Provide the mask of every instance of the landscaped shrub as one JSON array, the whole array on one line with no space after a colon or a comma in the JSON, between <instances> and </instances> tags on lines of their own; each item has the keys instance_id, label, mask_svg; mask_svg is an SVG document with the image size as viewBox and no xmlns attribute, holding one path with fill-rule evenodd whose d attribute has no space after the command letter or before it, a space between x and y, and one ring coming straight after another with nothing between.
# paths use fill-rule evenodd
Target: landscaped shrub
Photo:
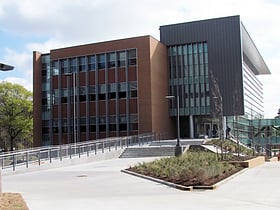
<instances>
[{"instance_id":1,"label":"landscaped shrub","mask_svg":"<svg viewBox=\"0 0 280 210\"><path fill-rule=\"evenodd\" d=\"M192 185L199 185L205 183L205 181L210 179L214 177L217 177L225 173L228 173L233 170L235 166L228 163L219 161L215 153L207 152L195 152L189 151L178 157L173 157L158 159L152 162L148 163L140 163L134 167L130 167L129 171L130 170L143 174L159 178L163 178L166 180L178 183L191 181Z\"/></svg>"}]
</instances>

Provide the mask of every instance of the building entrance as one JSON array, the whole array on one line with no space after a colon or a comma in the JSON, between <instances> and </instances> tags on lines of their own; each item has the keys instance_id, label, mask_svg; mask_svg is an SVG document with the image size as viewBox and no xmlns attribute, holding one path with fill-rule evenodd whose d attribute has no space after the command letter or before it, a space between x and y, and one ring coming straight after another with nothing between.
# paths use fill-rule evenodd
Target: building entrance
<instances>
[{"instance_id":1,"label":"building entrance","mask_svg":"<svg viewBox=\"0 0 280 210\"><path fill-rule=\"evenodd\" d=\"M211 138L215 138L219 136L219 131L218 124L216 123L202 123L197 126L200 127L196 130L198 130L199 137L206 136Z\"/></svg>"}]
</instances>

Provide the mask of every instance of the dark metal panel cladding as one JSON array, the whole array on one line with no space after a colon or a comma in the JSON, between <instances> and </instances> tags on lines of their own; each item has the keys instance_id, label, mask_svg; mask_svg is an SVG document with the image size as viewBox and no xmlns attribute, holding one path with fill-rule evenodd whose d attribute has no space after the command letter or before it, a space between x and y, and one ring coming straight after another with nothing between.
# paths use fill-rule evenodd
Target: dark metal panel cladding
<instances>
[{"instance_id":1,"label":"dark metal panel cladding","mask_svg":"<svg viewBox=\"0 0 280 210\"><path fill-rule=\"evenodd\" d=\"M223 100L223 112L225 116L234 115L244 115L244 109L243 87L242 64L242 56L240 22L240 16L231 16L227 17L184 23L162 26L160 28L160 41L168 46L185 44L189 43L202 42L206 41L208 44L209 75L210 75L210 70L216 79L219 85L219 87ZM212 92L213 94L213 83L209 76L210 80L210 97L213 98ZM211 101L211 107L213 107L212 100Z\"/></svg>"}]
</instances>

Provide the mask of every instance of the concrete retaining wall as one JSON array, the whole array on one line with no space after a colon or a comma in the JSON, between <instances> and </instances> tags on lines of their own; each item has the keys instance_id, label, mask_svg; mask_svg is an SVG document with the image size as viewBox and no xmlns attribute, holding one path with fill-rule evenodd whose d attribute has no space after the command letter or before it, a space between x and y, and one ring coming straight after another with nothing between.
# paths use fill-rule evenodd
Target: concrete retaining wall
<instances>
[{"instance_id":1,"label":"concrete retaining wall","mask_svg":"<svg viewBox=\"0 0 280 210\"><path fill-rule=\"evenodd\" d=\"M260 157L256 157L252 159L244 161L232 161L231 163L235 164L239 164L241 166L245 168L251 168L264 164L265 160L265 157L263 156L258 156Z\"/></svg>"}]
</instances>

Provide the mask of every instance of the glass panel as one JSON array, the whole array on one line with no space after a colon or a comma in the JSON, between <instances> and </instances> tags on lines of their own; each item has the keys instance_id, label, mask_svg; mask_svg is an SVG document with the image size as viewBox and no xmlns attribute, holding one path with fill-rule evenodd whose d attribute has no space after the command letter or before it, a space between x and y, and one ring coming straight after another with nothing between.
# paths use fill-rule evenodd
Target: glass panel
<instances>
[{"instance_id":1,"label":"glass panel","mask_svg":"<svg viewBox=\"0 0 280 210\"><path fill-rule=\"evenodd\" d=\"M128 59L135 58L136 58L136 49L132 49L134 50L129 50L128 53Z\"/></svg>"},{"instance_id":2,"label":"glass panel","mask_svg":"<svg viewBox=\"0 0 280 210\"><path fill-rule=\"evenodd\" d=\"M98 62L98 69L104 69L105 67L105 54L101 54L97 56Z\"/></svg>"},{"instance_id":3,"label":"glass panel","mask_svg":"<svg viewBox=\"0 0 280 210\"><path fill-rule=\"evenodd\" d=\"M124 51L119 52L117 53L118 57L118 67L124 67L125 66L126 56L126 52Z\"/></svg>"},{"instance_id":4,"label":"glass panel","mask_svg":"<svg viewBox=\"0 0 280 210\"><path fill-rule=\"evenodd\" d=\"M96 66L95 64L97 62L95 61L96 59L95 55L90 55L92 56L88 56L88 70L95 70Z\"/></svg>"},{"instance_id":5,"label":"glass panel","mask_svg":"<svg viewBox=\"0 0 280 210\"><path fill-rule=\"evenodd\" d=\"M199 43L199 48L198 46L199 50L199 53L202 53L203 51L203 43Z\"/></svg>"},{"instance_id":6,"label":"glass panel","mask_svg":"<svg viewBox=\"0 0 280 210\"><path fill-rule=\"evenodd\" d=\"M76 58L72 58L68 61L70 61L70 72L76 72L77 65L77 61Z\"/></svg>"},{"instance_id":7,"label":"glass panel","mask_svg":"<svg viewBox=\"0 0 280 210\"><path fill-rule=\"evenodd\" d=\"M54 61L52 64L52 74L55 75L59 75L59 68L58 61Z\"/></svg>"},{"instance_id":8,"label":"glass panel","mask_svg":"<svg viewBox=\"0 0 280 210\"><path fill-rule=\"evenodd\" d=\"M115 52L113 53L109 53L108 56L108 68L112 68L116 66L116 53Z\"/></svg>"},{"instance_id":9,"label":"glass panel","mask_svg":"<svg viewBox=\"0 0 280 210\"><path fill-rule=\"evenodd\" d=\"M205 43L203 44L204 48L204 52L207 53L208 51L208 47L207 43Z\"/></svg>"},{"instance_id":10,"label":"glass panel","mask_svg":"<svg viewBox=\"0 0 280 210\"><path fill-rule=\"evenodd\" d=\"M89 89L89 93L96 93L96 86L90 86Z\"/></svg>"},{"instance_id":11,"label":"glass panel","mask_svg":"<svg viewBox=\"0 0 280 210\"><path fill-rule=\"evenodd\" d=\"M79 71L86 71L86 58L84 57L80 57L78 58L79 62Z\"/></svg>"},{"instance_id":12,"label":"glass panel","mask_svg":"<svg viewBox=\"0 0 280 210\"><path fill-rule=\"evenodd\" d=\"M64 75L64 73L68 73L68 64L67 59L62 59L64 60L60 60L60 65L61 71Z\"/></svg>"}]
</instances>

